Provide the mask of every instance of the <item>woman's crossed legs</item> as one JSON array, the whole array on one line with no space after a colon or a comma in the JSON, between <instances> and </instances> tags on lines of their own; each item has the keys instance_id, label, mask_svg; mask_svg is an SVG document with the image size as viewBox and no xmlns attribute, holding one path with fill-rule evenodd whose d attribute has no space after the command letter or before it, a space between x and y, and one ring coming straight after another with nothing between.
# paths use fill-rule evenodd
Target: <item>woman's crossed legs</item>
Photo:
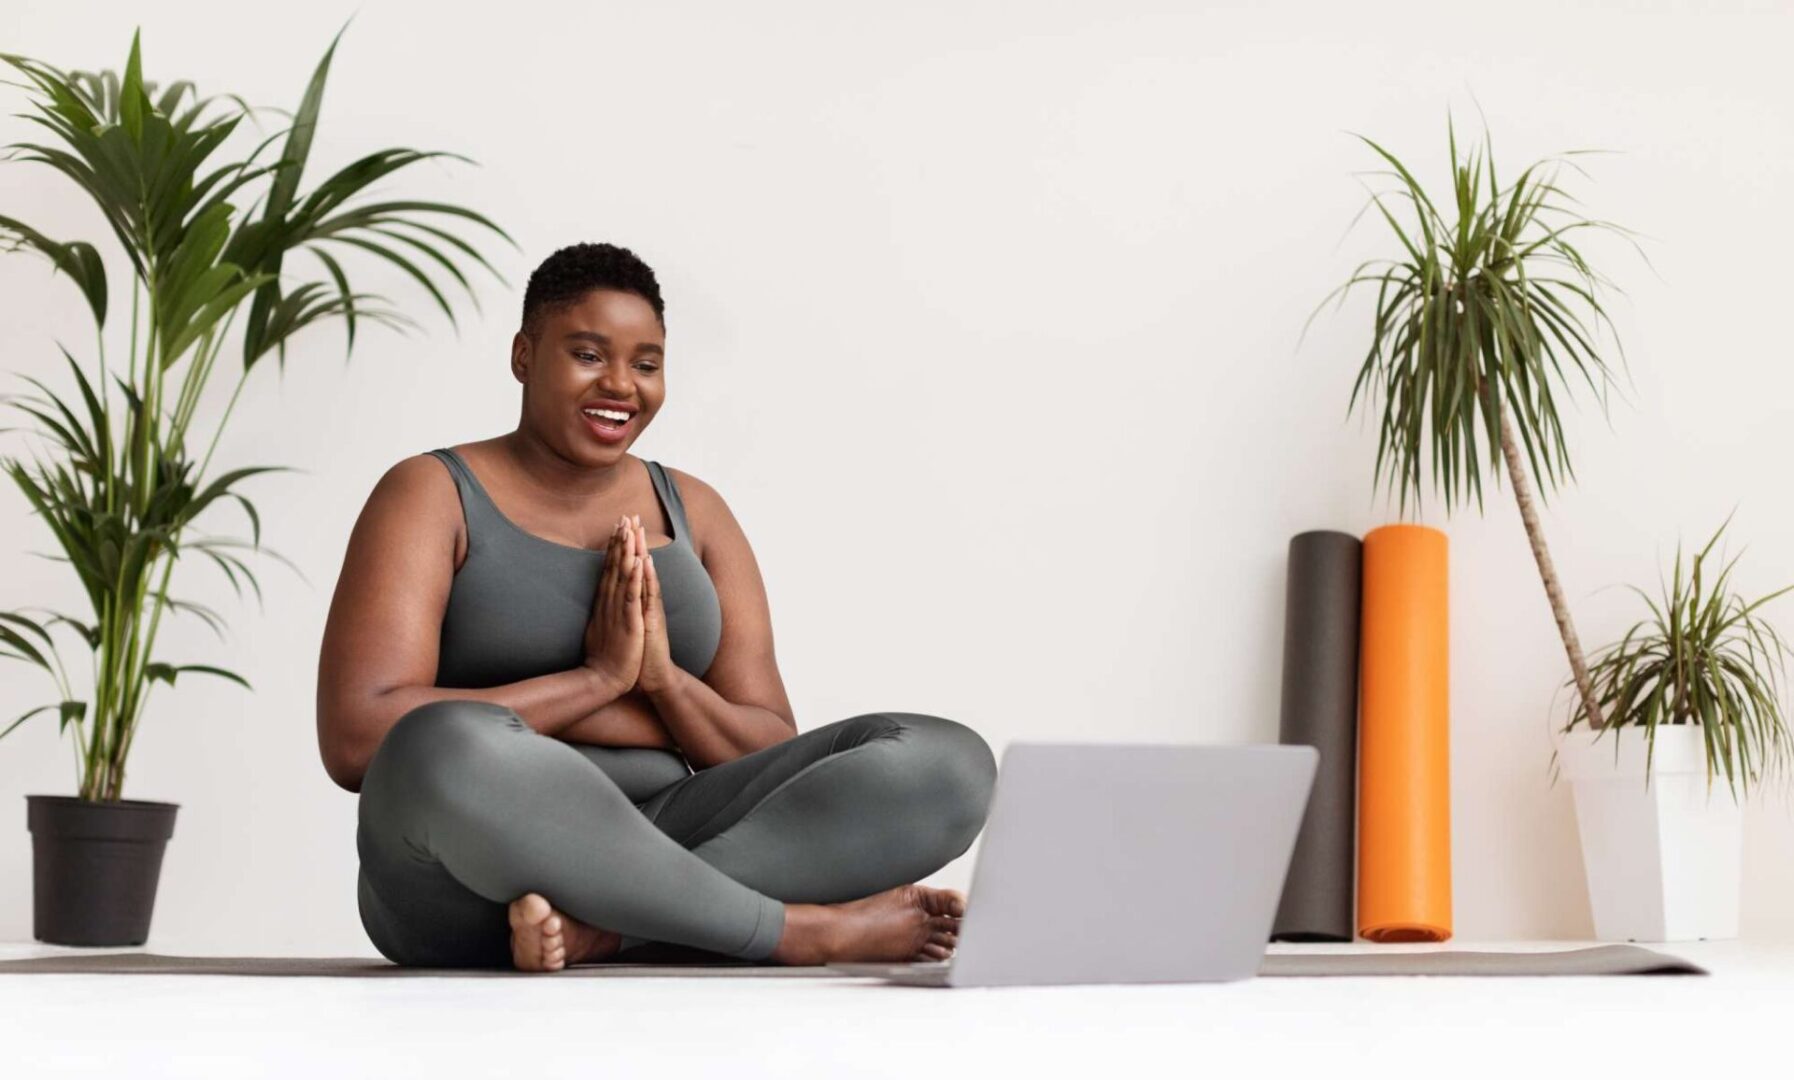
<instances>
[{"instance_id":1,"label":"woman's crossed legs","mask_svg":"<svg viewBox=\"0 0 1794 1080\"><path fill-rule=\"evenodd\" d=\"M424 966L512 967L510 903L532 891L586 925L616 932L632 960L667 946L761 962L771 957L786 927L786 904L839 904L917 881L966 851L984 823L997 771L993 753L976 731L951 720L914 713L869 713L826 725L729 762L688 775L678 756L666 751L575 746L535 732L506 707L469 700L444 700L417 707L395 724L370 763L361 786L357 843L361 864L357 898L364 927L380 952L397 963Z\"/></svg>"}]
</instances>

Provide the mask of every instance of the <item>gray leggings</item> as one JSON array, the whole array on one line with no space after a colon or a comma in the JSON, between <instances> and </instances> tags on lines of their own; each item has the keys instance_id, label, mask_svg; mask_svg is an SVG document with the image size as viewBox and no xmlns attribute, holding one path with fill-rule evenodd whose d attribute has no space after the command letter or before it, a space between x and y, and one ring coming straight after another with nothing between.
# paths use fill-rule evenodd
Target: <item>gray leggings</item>
<instances>
[{"instance_id":1,"label":"gray leggings","mask_svg":"<svg viewBox=\"0 0 1794 1080\"><path fill-rule=\"evenodd\" d=\"M781 938L785 902L830 903L850 900L924 878L967 850L985 822L997 769L990 747L974 730L952 720L914 713L880 712L850 717L696 773L672 750L575 745L534 731L507 707L473 700L441 700L410 710L390 729L365 771L358 804L358 908L374 947L395 964L450 967L511 967L508 904L533 891L573 918L623 935L618 961L737 960L765 962Z\"/></svg>"}]
</instances>

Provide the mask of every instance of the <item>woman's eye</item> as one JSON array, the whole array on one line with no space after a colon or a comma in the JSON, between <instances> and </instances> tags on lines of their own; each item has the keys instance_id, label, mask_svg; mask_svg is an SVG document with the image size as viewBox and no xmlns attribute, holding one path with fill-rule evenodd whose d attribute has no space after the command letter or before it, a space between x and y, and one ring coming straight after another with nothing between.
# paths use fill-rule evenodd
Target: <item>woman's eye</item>
<instances>
[{"instance_id":1,"label":"woman's eye","mask_svg":"<svg viewBox=\"0 0 1794 1080\"><path fill-rule=\"evenodd\" d=\"M574 354L577 360L587 363L603 360L602 356L590 352L582 351ZM637 369L651 374L659 370L658 365L651 362L636 364Z\"/></svg>"}]
</instances>

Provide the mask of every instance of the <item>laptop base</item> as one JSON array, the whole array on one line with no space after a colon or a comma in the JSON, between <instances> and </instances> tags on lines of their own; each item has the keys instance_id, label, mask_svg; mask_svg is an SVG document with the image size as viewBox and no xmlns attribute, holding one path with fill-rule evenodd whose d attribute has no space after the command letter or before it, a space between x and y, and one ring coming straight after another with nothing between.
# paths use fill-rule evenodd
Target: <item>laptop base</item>
<instances>
[{"instance_id":1,"label":"laptop base","mask_svg":"<svg viewBox=\"0 0 1794 1080\"><path fill-rule=\"evenodd\" d=\"M878 977L899 984L944 987L949 986L948 976L951 965L951 961L938 961L930 963L887 963L837 962L826 965L829 969L846 975Z\"/></svg>"}]
</instances>

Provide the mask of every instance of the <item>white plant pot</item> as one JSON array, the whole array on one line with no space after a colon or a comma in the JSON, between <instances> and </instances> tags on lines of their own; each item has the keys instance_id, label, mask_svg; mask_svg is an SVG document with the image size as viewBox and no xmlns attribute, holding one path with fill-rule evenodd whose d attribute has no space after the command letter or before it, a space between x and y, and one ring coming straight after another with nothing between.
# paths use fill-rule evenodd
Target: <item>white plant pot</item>
<instances>
[{"instance_id":1,"label":"white plant pot","mask_svg":"<svg viewBox=\"0 0 1794 1080\"><path fill-rule=\"evenodd\" d=\"M1719 764L1709 792L1704 736L1697 725L1659 725L1655 730L1650 787L1646 790L1646 731L1637 725L1605 729L1598 735L1583 727L1557 735L1562 774L1570 780L1597 940L1658 942L1734 938L1738 934L1742 852L1742 811Z\"/></svg>"}]
</instances>

